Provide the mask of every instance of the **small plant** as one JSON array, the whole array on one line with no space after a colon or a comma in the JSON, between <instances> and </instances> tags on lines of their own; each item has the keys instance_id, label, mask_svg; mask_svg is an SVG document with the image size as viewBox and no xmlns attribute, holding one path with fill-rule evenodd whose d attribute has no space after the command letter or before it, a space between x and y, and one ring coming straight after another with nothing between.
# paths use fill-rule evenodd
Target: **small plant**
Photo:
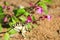
<instances>
[{"instance_id":1,"label":"small plant","mask_svg":"<svg viewBox=\"0 0 60 40\"><path fill-rule=\"evenodd\" d=\"M14 11L13 9L14 15L10 16L12 15L5 14L3 10L5 9L1 7L3 6L0 6L0 33L2 33L3 26L2 25L9 25L8 28L6 26L7 30L8 31L6 31L4 36L4 40L9 40L11 35L13 35L13 34L21 32L22 36L26 37L25 34L26 32L31 30L33 28L37 26L38 26L36 21L38 21L39 19L36 20L35 16L32 14L33 9L35 9L36 12L39 13L38 15L44 11L47 15L48 13L47 5L44 3L50 3L52 1L50 0L42 0L40 1L39 1L35 4L29 7L27 8L29 9L27 9L23 7L19 8L15 8ZM9 5L8 2L4 2L5 6L8 6ZM48 20L50 18L49 14L48 16ZM29 11L28 12L28 10L29 10ZM31 12L30 13L30 11L31 11ZM5 23L6 24L4 24L4 23Z\"/></svg>"}]
</instances>

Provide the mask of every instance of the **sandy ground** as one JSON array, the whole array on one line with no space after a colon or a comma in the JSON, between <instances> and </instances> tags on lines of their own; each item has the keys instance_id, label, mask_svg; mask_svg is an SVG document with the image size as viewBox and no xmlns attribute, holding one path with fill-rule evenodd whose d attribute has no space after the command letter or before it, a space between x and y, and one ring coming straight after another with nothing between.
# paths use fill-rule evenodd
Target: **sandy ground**
<instances>
[{"instance_id":1,"label":"sandy ground","mask_svg":"<svg viewBox=\"0 0 60 40\"><path fill-rule=\"evenodd\" d=\"M48 5L50 5L49 11L49 15L51 15L52 19L51 17L51 21L49 21L45 19L46 20L41 20L39 21L40 25L37 27L33 29L32 30L32 31L27 33L27 39L23 39L23 37L18 34L16 34L14 38L11 38L11 40L60 40L60 0L52 0L53 2L53 3ZM29 4L25 2L32 2L30 1L34 2L34 3L38 0L29 0L31 1L28 0L5 0L7 1L10 3L12 3L18 6L21 5L25 6L25 7L29 6ZM3 5L3 2L4 0L0 0L0 5Z\"/></svg>"}]
</instances>

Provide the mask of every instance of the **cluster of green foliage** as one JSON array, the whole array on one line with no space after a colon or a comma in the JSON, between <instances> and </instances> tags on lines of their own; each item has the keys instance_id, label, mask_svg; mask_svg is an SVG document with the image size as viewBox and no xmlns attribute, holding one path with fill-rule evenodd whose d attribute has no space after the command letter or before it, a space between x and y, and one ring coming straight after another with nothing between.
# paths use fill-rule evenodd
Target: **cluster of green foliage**
<instances>
[{"instance_id":1,"label":"cluster of green foliage","mask_svg":"<svg viewBox=\"0 0 60 40\"><path fill-rule=\"evenodd\" d=\"M16 10L15 9L13 11L14 12L14 16L11 17L9 17L9 22L8 23L9 24L10 28L8 28L7 32L5 33L5 35L4 35L4 40L9 40L10 37L10 35L17 33L17 31L11 28L13 28L13 25L14 25L19 22L25 23L26 20L28 15L30 15L30 13L26 11L24 8L19 8L19 9L18 8ZM3 28L2 28L2 23L3 21L2 21L5 16L5 14L3 13L3 8L1 6L0 9L1 11L0 11L1 18L0 18L0 34L2 31ZM28 29L30 28L30 24L25 25L27 26ZM32 19L34 20L34 16L32 16ZM19 16L19 15L24 15L24 16ZM17 17L18 15L19 17ZM19 20L19 19L21 19ZM25 17L24 17L25 16ZM21 20L21 21L20 20ZM10 30L10 31L9 31Z\"/></svg>"}]
</instances>

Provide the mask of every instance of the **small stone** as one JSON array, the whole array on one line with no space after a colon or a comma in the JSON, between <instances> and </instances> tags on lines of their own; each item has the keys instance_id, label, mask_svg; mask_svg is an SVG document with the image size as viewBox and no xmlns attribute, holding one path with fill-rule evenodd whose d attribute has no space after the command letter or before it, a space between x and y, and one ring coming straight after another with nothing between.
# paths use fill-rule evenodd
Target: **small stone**
<instances>
[{"instance_id":1,"label":"small stone","mask_svg":"<svg viewBox=\"0 0 60 40\"><path fill-rule=\"evenodd\" d=\"M60 30L57 30L57 33L60 34Z\"/></svg>"}]
</instances>

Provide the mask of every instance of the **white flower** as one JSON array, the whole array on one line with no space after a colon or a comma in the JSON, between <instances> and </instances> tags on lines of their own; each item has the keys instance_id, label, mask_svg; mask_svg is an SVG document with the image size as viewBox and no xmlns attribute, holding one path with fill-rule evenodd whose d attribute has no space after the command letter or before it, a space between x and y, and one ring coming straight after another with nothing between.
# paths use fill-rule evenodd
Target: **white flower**
<instances>
[{"instance_id":1,"label":"white flower","mask_svg":"<svg viewBox=\"0 0 60 40\"><path fill-rule=\"evenodd\" d=\"M22 30L22 25L20 24L18 25L17 23L17 27L16 25L14 29L19 32Z\"/></svg>"},{"instance_id":2,"label":"white flower","mask_svg":"<svg viewBox=\"0 0 60 40\"><path fill-rule=\"evenodd\" d=\"M25 36L26 31L25 27L23 27L22 32L23 37L26 37L26 34Z\"/></svg>"},{"instance_id":3,"label":"white flower","mask_svg":"<svg viewBox=\"0 0 60 40\"><path fill-rule=\"evenodd\" d=\"M23 29L22 28L21 26L19 27L15 27L14 29L19 32Z\"/></svg>"},{"instance_id":4,"label":"white flower","mask_svg":"<svg viewBox=\"0 0 60 40\"><path fill-rule=\"evenodd\" d=\"M24 6L20 5L19 8L24 8Z\"/></svg>"}]
</instances>

